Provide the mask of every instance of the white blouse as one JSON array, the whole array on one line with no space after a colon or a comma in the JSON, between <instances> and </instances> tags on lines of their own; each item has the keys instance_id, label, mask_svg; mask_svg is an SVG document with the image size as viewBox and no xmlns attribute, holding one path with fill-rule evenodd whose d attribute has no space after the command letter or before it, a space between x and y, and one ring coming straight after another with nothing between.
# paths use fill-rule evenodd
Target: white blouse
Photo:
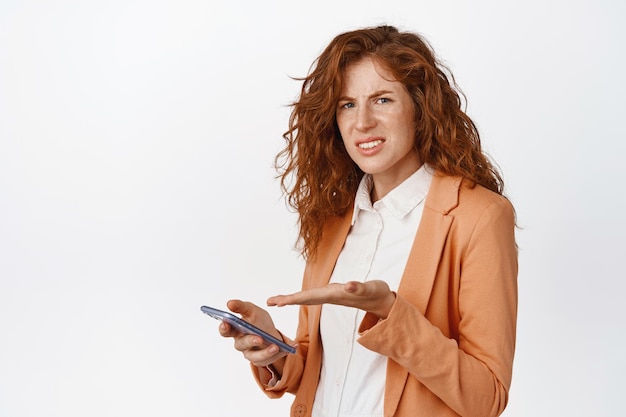
<instances>
[{"instance_id":1,"label":"white blouse","mask_svg":"<svg viewBox=\"0 0 626 417\"><path fill-rule=\"evenodd\" d=\"M424 201L432 179L432 169L423 165L417 171L373 205L370 198L373 181L371 176L364 175L357 191L351 229L335 266L330 282L385 280L393 291L397 291L422 214ZM312 412L312 417L382 417L387 358L356 343L359 336L357 330L366 312L353 308L326 304L322 306L320 330L323 347L322 369Z\"/></svg>"}]
</instances>

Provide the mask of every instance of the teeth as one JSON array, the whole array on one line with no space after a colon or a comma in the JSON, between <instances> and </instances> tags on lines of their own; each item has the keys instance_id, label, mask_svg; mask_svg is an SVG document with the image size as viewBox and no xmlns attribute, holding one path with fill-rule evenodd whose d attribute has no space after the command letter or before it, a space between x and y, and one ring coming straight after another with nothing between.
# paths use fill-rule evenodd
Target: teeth
<instances>
[{"instance_id":1,"label":"teeth","mask_svg":"<svg viewBox=\"0 0 626 417\"><path fill-rule=\"evenodd\" d=\"M381 140L377 140L373 141L359 144L359 148L364 149L370 149L375 147L379 145L384 141Z\"/></svg>"}]
</instances>

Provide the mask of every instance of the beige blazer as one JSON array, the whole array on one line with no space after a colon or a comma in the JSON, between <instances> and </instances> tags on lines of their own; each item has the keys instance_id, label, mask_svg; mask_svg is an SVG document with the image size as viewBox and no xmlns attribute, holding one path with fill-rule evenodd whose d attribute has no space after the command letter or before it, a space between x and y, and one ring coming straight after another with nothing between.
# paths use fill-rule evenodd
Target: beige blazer
<instances>
[{"instance_id":1,"label":"beige blazer","mask_svg":"<svg viewBox=\"0 0 626 417\"><path fill-rule=\"evenodd\" d=\"M421 221L397 293L397 298L387 319L380 321L370 314L366 315L359 328L361 336L357 341L365 347L388 357L384 407L384 417L455 416L487 417L501 414L507 403L511 377L515 343L517 302L517 251L514 236L514 211L508 200L480 186L469 188L458 178L444 176L436 173L426 199ZM322 348L319 333L321 306L301 306L296 340L299 345L298 353L288 356L281 381L274 387L264 385L265 375L255 368L255 376L267 395L275 399L287 392L296 394L290 413L294 417L310 416L320 373ZM320 287L327 284L350 228L351 213L330 223L325 229L316 260L306 265L302 288Z\"/></svg>"}]
</instances>

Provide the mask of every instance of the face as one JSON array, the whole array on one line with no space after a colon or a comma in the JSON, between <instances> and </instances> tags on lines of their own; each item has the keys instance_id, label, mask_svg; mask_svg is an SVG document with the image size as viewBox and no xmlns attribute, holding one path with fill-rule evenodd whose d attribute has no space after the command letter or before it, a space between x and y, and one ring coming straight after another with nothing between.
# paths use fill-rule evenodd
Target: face
<instances>
[{"instance_id":1,"label":"face","mask_svg":"<svg viewBox=\"0 0 626 417\"><path fill-rule=\"evenodd\" d=\"M421 163L414 147L415 135L415 111L411 97L403 84L393 80L392 75L374 59L367 57L347 67L336 113L336 119L346 150L353 161L365 172L373 176L375 192L379 198L398 185L420 167Z\"/></svg>"}]
</instances>

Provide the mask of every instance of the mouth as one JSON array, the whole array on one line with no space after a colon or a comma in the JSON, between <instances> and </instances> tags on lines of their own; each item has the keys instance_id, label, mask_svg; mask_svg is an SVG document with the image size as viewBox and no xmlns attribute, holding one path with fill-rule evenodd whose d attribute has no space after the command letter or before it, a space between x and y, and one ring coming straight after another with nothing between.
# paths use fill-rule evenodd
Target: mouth
<instances>
[{"instance_id":1,"label":"mouth","mask_svg":"<svg viewBox=\"0 0 626 417\"><path fill-rule=\"evenodd\" d=\"M374 139L376 140L372 140L359 143L357 145L360 149L367 150L372 149L378 146L384 142L382 139Z\"/></svg>"}]
</instances>

